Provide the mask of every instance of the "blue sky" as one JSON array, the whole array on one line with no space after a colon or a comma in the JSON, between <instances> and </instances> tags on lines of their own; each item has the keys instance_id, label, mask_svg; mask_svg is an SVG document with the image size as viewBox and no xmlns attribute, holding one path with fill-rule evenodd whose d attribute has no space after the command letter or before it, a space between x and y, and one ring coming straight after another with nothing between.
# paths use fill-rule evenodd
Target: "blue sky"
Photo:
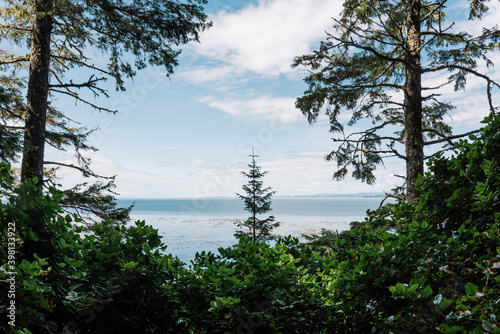
<instances>
[{"instance_id":1,"label":"blue sky","mask_svg":"<svg viewBox=\"0 0 500 334\"><path fill-rule=\"evenodd\" d=\"M389 161L376 171L377 182L373 187L349 178L341 182L331 179L337 164L324 161L324 156L334 148L325 115L312 127L294 106L295 99L307 88L303 82L304 70L290 68L294 57L309 53L325 38L325 30L332 32L332 17L338 16L342 2L319 0L267 0L258 1L214 0L206 7L214 26L201 35L201 43L185 45L175 74L166 79L162 68L148 68L127 84L127 92L110 91L110 99L98 98L95 102L120 110L116 115L101 114L80 105L68 104L71 116L90 128L100 127L90 138L90 143L99 148L99 152L89 154L96 172L106 175L116 175L117 192L124 198L179 198L233 196L247 180L239 172L246 170L252 146L259 157L257 161L268 174L263 181L280 195L340 194L388 191L401 181L394 174L404 174L404 166L399 160ZM457 109L451 121L457 131L476 128L487 112L483 83L472 78L466 91L455 95L450 87L442 90L444 98L456 100ZM461 22L465 17L464 2L456 2L453 6L457 10L457 26L471 30L470 24ZM67 186L82 180L73 171L61 171L60 183ZM66 162L75 160L70 153L58 153L48 150L48 159ZM495 11L481 22L490 27L496 25ZM490 76L500 79L495 68L486 70ZM426 82L442 81L441 77L428 77ZM499 55L493 55L494 63L500 63ZM472 29L477 32L482 26L474 25Z\"/></svg>"}]
</instances>

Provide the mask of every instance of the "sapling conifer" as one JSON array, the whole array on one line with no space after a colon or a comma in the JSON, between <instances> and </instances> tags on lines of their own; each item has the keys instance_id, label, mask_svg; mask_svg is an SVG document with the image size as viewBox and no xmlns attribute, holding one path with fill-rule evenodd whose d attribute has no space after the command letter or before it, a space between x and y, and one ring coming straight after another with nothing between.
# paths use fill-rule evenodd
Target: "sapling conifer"
<instances>
[{"instance_id":1,"label":"sapling conifer","mask_svg":"<svg viewBox=\"0 0 500 334\"><path fill-rule=\"evenodd\" d=\"M275 193L270 186L263 189L263 182L261 179L268 173L265 171L261 171L261 167L256 164L256 156L252 147L251 161L248 172L242 172L242 175L248 178L248 183L242 187L246 195L236 194L245 202L245 210L251 213L251 216L243 222L239 221L235 223L238 227L248 229L248 231L238 231L234 234L238 239L245 235L251 235L254 244L259 241L263 241L271 238L271 231L281 224L275 221L275 217L271 215L263 220L257 217L271 211L271 198Z\"/></svg>"}]
</instances>

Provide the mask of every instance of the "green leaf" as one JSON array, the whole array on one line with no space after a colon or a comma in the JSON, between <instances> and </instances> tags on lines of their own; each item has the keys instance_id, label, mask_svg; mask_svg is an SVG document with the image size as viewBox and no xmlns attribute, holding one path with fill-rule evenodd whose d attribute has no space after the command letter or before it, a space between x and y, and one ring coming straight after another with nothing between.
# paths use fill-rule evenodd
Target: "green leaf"
<instances>
[{"instance_id":1,"label":"green leaf","mask_svg":"<svg viewBox=\"0 0 500 334\"><path fill-rule=\"evenodd\" d=\"M138 264L138 262L132 261L131 262L125 263L124 266L125 269L131 269L137 266Z\"/></svg>"},{"instance_id":2,"label":"green leaf","mask_svg":"<svg viewBox=\"0 0 500 334\"><path fill-rule=\"evenodd\" d=\"M468 283L465 288L467 294L469 295L473 295L479 291L478 287L474 284L472 283Z\"/></svg>"},{"instance_id":3,"label":"green leaf","mask_svg":"<svg viewBox=\"0 0 500 334\"><path fill-rule=\"evenodd\" d=\"M76 268L80 267L83 263L83 261L82 260L78 260L74 262L71 264L71 265Z\"/></svg>"},{"instance_id":4,"label":"green leaf","mask_svg":"<svg viewBox=\"0 0 500 334\"><path fill-rule=\"evenodd\" d=\"M395 287L397 292L400 293L405 293L407 288L406 287L405 285L401 283L397 283Z\"/></svg>"},{"instance_id":5,"label":"green leaf","mask_svg":"<svg viewBox=\"0 0 500 334\"><path fill-rule=\"evenodd\" d=\"M407 292L412 292L417 291L415 290L421 286L418 284L414 284L408 288Z\"/></svg>"},{"instance_id":6,"label":"green leaf","mask_svg":"<svg viewBox=\"0 0 500 334\"><path fill-rule=\"evenodd\" d=\"M428 286L420 292L420 297L422 298L426 298L430 296L433 292L432 288L429 286Z\"/></svg>"},{"instance_id":7,"label":"green leaf","mask_svg":"<svg viewBox=\"0 0 500 334\"><path fill-rule=\"evenodd\" d=\"M453 300L447 299L442 299L438 306L437 305L437 310L443 310L445 309L453 303Z\"/></svg>"}]
</instances>

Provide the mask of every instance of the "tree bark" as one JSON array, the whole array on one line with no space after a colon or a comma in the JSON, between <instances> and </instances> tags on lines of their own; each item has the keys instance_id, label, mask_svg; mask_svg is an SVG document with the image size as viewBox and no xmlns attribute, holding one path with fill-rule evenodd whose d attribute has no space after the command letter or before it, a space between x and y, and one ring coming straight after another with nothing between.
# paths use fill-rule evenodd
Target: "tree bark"
<instances>
[{"instance_id":1,"label":"tree bark","mask_svg":"<svg viewBox=\"0 0 500 334\"><path fill-rule=\"evenodd\" d=\"M51 10L53 10L53 0L35 0L34 11L35 9L31 38L30 64L29 75L27 99L27 113L25 122L24 145L21 175L21 182L36 177L39 179L38 186L40 190L43 183L43 169L46 119L48 104L49 80L50 52L50 46L53 22Z\"/></svg>"},{"instance_id":2,"label":"tree bark","mask_svg":"<svg viewBox=\"0 0 500 334\"><path fill-rule=\"evenodd\" d=\"M420 49L421 45L420 34L420 17L421 5L420 0L408 0L407 35L408 33L408 46L406 64L406 81L404 91L404 106L406 158L406 181L407 185L406 200L408 202L414 201L418 196L419 192L416 186L416 181L419 174L423 174L424 168L423 140L422 125L422 95L421 72L421 60Z\"/></svg>"}]
</instances>

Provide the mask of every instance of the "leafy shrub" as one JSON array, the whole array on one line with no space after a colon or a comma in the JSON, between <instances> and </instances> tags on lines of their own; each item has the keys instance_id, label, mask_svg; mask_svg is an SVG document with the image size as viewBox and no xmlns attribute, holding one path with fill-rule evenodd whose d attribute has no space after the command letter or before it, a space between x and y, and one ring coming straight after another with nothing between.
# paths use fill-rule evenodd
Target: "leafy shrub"
<instances>
[{"instance_id":1,"label":"leafy shrub","mask_svg":"<svg viewBox=\"0 0 500 334\"><path fill-rule=\"evenodd\" d=\"M435 332L454 333L498 333L500 325L496 317L500 312L500 279L498 275L500 268L500 193L500 116L491 115L484 121L486 125L478 136L470 136L471 142L461 140L454 155L448 158L441 155L429 161L429 171L419 181L422 193L415 206L402 202L371 212L363 223L353 223L351 230L338 234L325 231L322 236L310 244L330 259L337 275L333 281L335 292L332 302L337 306L329 319L328 331L332 333L431 333Z\"/></svg>"},{"instance_id":2,"label":"leafy shrub","mask_svg":"<svg viewBox=\"0 0 500 334\"><path fill-rule=\"evenodd\" d=\"M3 291L16 291L15 328L0 322L2 332L37 333L453 333L500 333L500 275L500 196L500 117L491 115L479 135L460 142L453 157L438 156L429 162L429 171L418 181L423 193L415 205L402 202L391 204L369 213L363 222L352 222L350 230L339 233L324 230L322 236L305 245L290 237L279 239L274 246L254 242L243 235L233 247L219 249L219 254L199 252L189 267L168 253L157 231L140 220L130 227L106 221L94 225L90 233L78 224L78 218L64 215L56 202L63 196L54 188L45 196L40 195L31 181L15 188L7 164L0 164L1 187L8 193L8 200L0 203L2 259L0 287ZM0 317L9 316L10 297L3 293L0 302Z\"/></svg>"},{"instance_id":3,"label":"leafy shrub","mask_svg":"<svg viewBox=\"0 0 500 334\"><path fill-rule=\"evenodd\" d=\"M314 333L319 331L324 313L324 299L328 292L315 273L311 274L292 253L300 252L298 240L292 238L280 239L274 247L264 244L254 244L251 238L242 237L235 246L219 250L220 255L201 253L192 261L193 271L186 275L179 277L179 284L169 288L174 295L177 305L176 318L183 319L183 326L191 332L202 333L221 333L228 332L249 333Z\"/></svg>"},{"instance_id":4,"label":"leafy shrub","mask_svg":"<svg viewBox=\"0 0 500 334\"><path fill-rule=\"evenodd\" d=\"M7 332L25 328L34 333L74 333L105 333L125 331L129 333L153 332L159 323L164 323L164 316L168 314L161 307L163 299L161 286L173 278L170 271L182 265L177 259L163 253L165 249L156 230L140 221L129 227L107 221L95 224L92 233L87 233L82 226L75 225L79 220L63 213L57 202L63 194L52 187L48 195L41 196L30 181L17 188L13 187L9 165L1 164L2 188L11 194L6 202L1 202L2 232L2 245L9 245L9 241L14 241L14 266L9 265L8 247L1 247L2 277L0 289L8 291L8 283L5 279L15 275L16 295L16 316L15 325L1 328ZM10 305L6 295L2 294L1 305ZM8 312L4 306L0 311L4 318ZM15 232L8 229L15 225Z\"/></svg>"}]
</instances>

